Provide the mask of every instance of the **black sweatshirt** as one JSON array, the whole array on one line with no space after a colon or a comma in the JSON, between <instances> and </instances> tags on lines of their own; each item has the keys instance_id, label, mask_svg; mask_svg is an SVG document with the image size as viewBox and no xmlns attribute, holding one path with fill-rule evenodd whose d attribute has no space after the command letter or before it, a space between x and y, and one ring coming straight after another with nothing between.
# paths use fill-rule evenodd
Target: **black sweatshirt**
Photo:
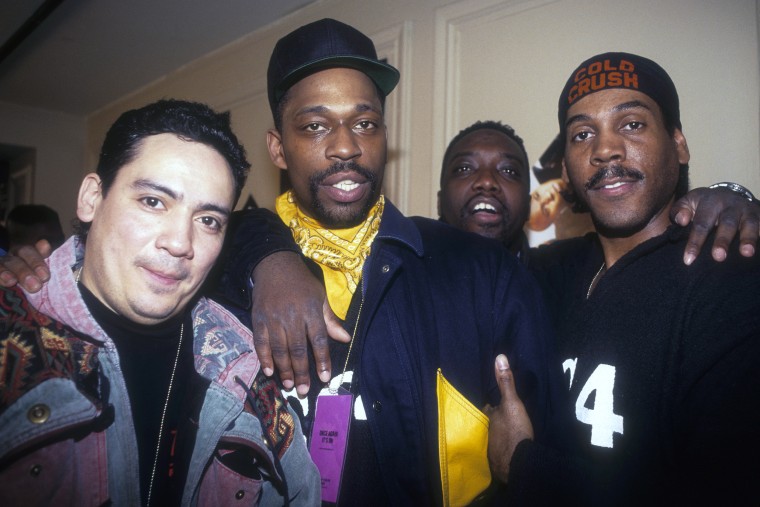
<instances>
[{"instance_id":1,"label":"black sweatshirt","mask_svg":"<svg viewBox=\"0 0 760 507\"><path fill-rule=\"evenodd\" d=\"M531 505L548 503L590 505L760 505L760 491L754 486L760 470L760 258L741 258L734 247L725 263L717 263L704 253L689 267L681 262L688 230L672 226L666 233L637 246L604 274L587 300L588 286L604 261L600 244L594 234L558 243L535 253L533 268L547 293L558 330L558 353L563 362L575 419L572 431L580 448L575 455L564 455L530 442L521 442L513 458L510 481L517 503Z\"/></svg>"}]
</instances>

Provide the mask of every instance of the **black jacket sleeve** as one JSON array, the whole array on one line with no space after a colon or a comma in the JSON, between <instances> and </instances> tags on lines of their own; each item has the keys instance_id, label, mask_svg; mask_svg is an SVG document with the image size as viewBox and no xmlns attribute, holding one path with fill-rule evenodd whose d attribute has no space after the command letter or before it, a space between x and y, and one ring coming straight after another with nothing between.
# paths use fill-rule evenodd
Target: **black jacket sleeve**
<instances>
[{"instance_id":1,"label":"black jacket sleeve","mask_svg":"<svg viewBox=\"0 0 760 507\"><path fill-rule=\"evenodd\" d=\"M220 258L214 291L214 295L242 308L249 309L251 304L247 291L253 270L261 260L274 253L284 251L301 252L294 241L290 230L275 213L266 209L249 209L234 212L231 218L223 252Z\"/></svg>"}]
</instances>

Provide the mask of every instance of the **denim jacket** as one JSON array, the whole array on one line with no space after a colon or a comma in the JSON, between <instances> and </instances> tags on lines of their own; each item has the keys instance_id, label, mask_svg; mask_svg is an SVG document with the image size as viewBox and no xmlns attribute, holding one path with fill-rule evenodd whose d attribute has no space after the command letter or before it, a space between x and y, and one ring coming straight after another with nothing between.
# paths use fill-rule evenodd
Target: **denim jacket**
<instances>
[{"instance_id":1,"label":"denim jacket","mask_svg":"<svg viewBox=\"0 0 760 507\"><path fill-rule=\"evenodd\" d=\"M25 294L17 289L4 290L0 296L0 448L0 505L102 505L131 506L140 504L137 444L128 396L115 346L90 314L77 289L73 269L82 263L83 246L73 237L48 259L52 278L38 294ZM182 497L182 505L284 505L286 491L291 505L318 505L320 492L319 475L308 454L299 422L273 383L256 376L261 367L252 346L252 333L216 302L201 297L192 311L196 373L209 380L199 417L197 434ZM224 465L217 458L232 446L244 446L254 456L267 480L247 478ZM245 404L248 390L265 410L265 420L258 419Z\"/></svg>"}]
</instances>

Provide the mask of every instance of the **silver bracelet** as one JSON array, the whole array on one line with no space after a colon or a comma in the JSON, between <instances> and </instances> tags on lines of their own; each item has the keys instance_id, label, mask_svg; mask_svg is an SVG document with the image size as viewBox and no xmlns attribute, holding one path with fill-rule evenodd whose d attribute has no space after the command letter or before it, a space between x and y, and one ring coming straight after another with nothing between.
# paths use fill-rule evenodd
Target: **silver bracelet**
<instances>
[{"instance_id":1,"label":"silver bracelet","mask_svg":"<svg viewBox=\"0 0 760 507\"><path fill-rule=\"evenodd\" d=\"M745 198L751 202L756 202L757 200L753 194L745 187L736 183L730 182L720 182L709 186L708 188L712 189L719 188L725 188Z\"/></svg>"}]
</instances>

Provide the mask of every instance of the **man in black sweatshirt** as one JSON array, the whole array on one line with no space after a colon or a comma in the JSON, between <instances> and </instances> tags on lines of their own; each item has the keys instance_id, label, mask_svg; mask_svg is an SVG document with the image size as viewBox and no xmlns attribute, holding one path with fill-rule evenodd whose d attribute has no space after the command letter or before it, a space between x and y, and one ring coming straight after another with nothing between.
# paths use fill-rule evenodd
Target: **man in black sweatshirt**
<instances>
[{"instance_id":1,"label":"man in black sweatshirt","mask_svg":"<svg viewBox=\"0 0 760 507\"><path fill-rule=\"evenodd\" d=\"M501 379L502 405L491 413L489 452L496 475L510 484L517 503L540 504L551 502L610 505L757 504L760 496L754 485L760 448L760 296L760 260L734 256L719 264L701 257L688 266L680 262L688 232L669 224L669 210L687 187L689 153L680 120L678 95L671 79L658 64L641 56L608 52L585 61L572 74L559 99L559 123L565 147L563 177L569 182L579 205L589 208L598 234L554 244L532 258L534 270L547 290L559 337L558 352L562 360L575 418L572 431L579 449L571 456L563 455L524 438L531 429L511 388L510 371L504 358L497 359L496 374Z\"/></svg>"}]
</instances>

